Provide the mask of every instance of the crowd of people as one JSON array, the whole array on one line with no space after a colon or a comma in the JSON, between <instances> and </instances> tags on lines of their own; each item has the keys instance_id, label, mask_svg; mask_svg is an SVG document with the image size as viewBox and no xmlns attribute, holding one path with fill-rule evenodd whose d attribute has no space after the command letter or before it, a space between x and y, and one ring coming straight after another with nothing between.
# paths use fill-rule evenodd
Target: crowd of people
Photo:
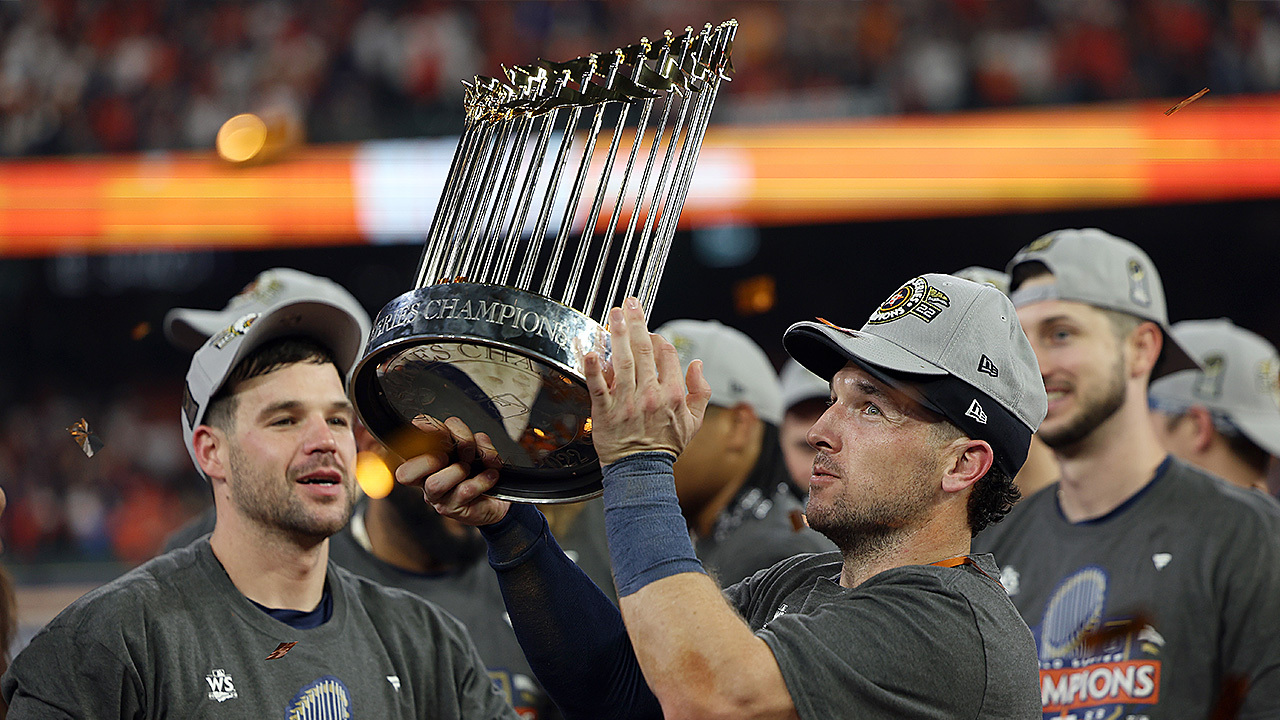
<instances>
[{"instance_id":1,"label":"crowd of people","mask_svg":"<svg viewBox=\"0 0 1280 720\"><path fill-rule=\"evenodd\" d=\"M181 393L160 382L110 388L106 393L71 393L51 387L32 393L28 401L9 404L0 415L0 479L10 499L0 534L9 564L35 570L70 563L105 563L107 567L132 566L147 560L161 548L166 537L207 504L207 495L191 481L189 462L181 446L181 436L171 419ZM101 445L89 457L71 430L80 419Z\"/></svg>"},{"instance_id":2,"label":"crowd of people","mask_svg":"<svg viewBox=\"0 0 1280 720\"><path fill-rule=\"evenodd\" d=\"M677 1L573 0L558 2L439 0L237 0L233 2L37 0L0 4L0 154L8 156L209 149L222 122L240 112L277 113L304 125L311 141L324 142L445 134L461 129L461 79L543 59L560 60L635 43L640 38L735 17L742 23L732 52L737 75L716 110L719 123L949 111L976 108L1185 96L1207 86L1218 94L1280 90L1280 5L1272 2L1213 3L1206 0L912 0L851 0L682 3Z\"/></svg>"}]
</instances>

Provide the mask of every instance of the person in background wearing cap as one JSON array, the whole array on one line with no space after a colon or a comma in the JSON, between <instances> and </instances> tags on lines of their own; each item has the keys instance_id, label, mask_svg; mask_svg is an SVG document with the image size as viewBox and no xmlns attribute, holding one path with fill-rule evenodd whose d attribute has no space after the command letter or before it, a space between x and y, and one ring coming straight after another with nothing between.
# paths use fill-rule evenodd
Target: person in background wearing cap
<instances>
[{"instance_id":1,"label":"person in background wearing cap","mask_svg":"<svg viewBox=\"0 0 1280 720\"><path fill-rule=\"evenodd\" d=\"M724 588L795 554L831 551L835 546L804 524L803 507L792 489L779 441L782 401L778 377L763 350L744 333L712 320L673 319L656 330L675 347L684 368L697 358L702 361L702 373L712 388L710 404L700 427L675 464L675 482L681 510L694 537L697 557Z\"/></svg>"},{"instance_id":2,"label":"person in background wearing cap","mask_svg":"<svg viewBox=\"0 0 1280 720\"><path fill-rule=\"evenodd\" d=\"M793 359L789 359L784 365L779 377L783 396L784 414L779 433L779 439L786 465L793 484L803 498L807 493L813 462L816 451L808 442L808 431L826 410L830 396L830 384L805 368Z\"/></svg>"},{"instance_id":3,"label":"person in background wearing cap","mask_svg":"<svg viewBox=\"0 0 1280 720\"><path fill-rule=\"evenodd\" d=\"M438 511L482 527L520 641L539 677L569 718L1025 718L1037 716L1039 703L1034 641L997 579L993 558L970 554L971 535L1003 517L1019 494L1012 482L1047 404L1032 352L1008 298L991 288L941 274L912 278L879 307L859 332L808 321L791 326L783 345L799 362L830 381L831 405L809 432L816 452L807 507L810 525L833 539L840 552L790 558L723 591L705 575L693 552L676 495L672 465L696 432L713 390L695 360L683 376L676 348L646 329L643 313L634 297L610 313L611 365L589 353L585 371L592 398L593 439L603 464L606 517L621 615L558 550L536 511L479 494L496 482L493 445L484 434L473 434L455 418L445 421L459 450L451 457L424 455L405 462L398 480L421 487Z\"/></svg>"},{"instance_id":4,"label":"person in background wearing cap","mask_svg":"<svg viewBox=\"0 0 1280 720\"><path fill-rule=\"evenodd\" d=\"M436 604L465 626L497 686L521 716L532 720L559 717L554 707L532 675L508 622L496 576L483 560L485 545L475 529L439 515L421 501L421 494L397 484L383 497L364 497L353 509L350 522L329 540L329 557L341 568L391 587L405 589ZM317 300L341 307L358 322L366 338L371 321L360 303L337 282L289 268L274 268L262 272L220 311L174 308L165 317L165 331L172 344L194 353L212 335L246 312L262 312L277 303ZM166 544L167 551L186 546L213 530L215 514L212 508L176 532ZM374 453L389 469L401 462L357 422L355 436L360 453ZM602 559L588 570L596 582L609 581L607 550L601 551ZM597 509L600 544L603 548L603 507ZM579 522L568 530L582 531L586 523ZM571 542L575 549L585 543Z\"/></svg>"},{"instance_id":5,"label":"person in background wearing cap","mask_svg":"<svg viewBox=\"0 0 1280 720\"><path fill-rule=\"evenodd\" d=\"M1243 491L1169 456L1158 441L1148 413L1148 379L1195 365L1168 329L1164 291L1152 260L1136 245L1094 228L1048 233L1021 250L1010 262L1013 304L1037 356L1050 404L1038 434L1059 459L1062 480L1019 503L1006 520L976 537L974 547L1000 559L1002 582L1036 637L1041 668L1041 703L1045 717L1187 718L1228 717L1275 717L1280 715L1280 536L1275 503L1261 494Z\"/></svg>"},{"instance_id":6,"label":"person in background wearing cap","mask_svg":"<svg viewBox=\"0 0 1280 720\"><path fill-rule=\"evenodd\" d=\"M1033 436L1027 459L1022 468L1014 479L1023 497L1027 497L1056 481L1059 473L1057 461L1052 452L1037 436ZM966 267L955 272L955 276L978 283L991 285L1007 296L1010 292L1010 278L1008 274L994 269L976 265Z\"/></svg>"},{"instance_id":7,"label":"person in background wearing cap","mask_svg":"<svg viewBox=\"0 0 1280 720\"><path fill-rule=\"evenodd\" d=\"M1274 346L1261 337L1224 319L1185 321L1173 325L1172 332L1179 344L1197 358L1204 370L1186 370L1162 377L1151 384L1149 402L1155 431L1165 449L1177 457L1239 486L1268 492L1266 477L1272 457L1280 454L1280 359Z\"/></svg>"},{"instance_id":8,"label":"person in background wearing cap","mask_svg":"<svg viewBox=\"0 0 1280 720\"><path fill-rule=\"evenodd\" d=\"M13 717L241 717L516 718L515 712L498 691L462 625L417 596L357 577L328 561L329 537L346 525L356 501L354 415L342 379L361 353L365 329L345 307L321 300L293 300L245 315L211 336L193 356L180 417L189 452L212 487L218 516L211 536L154 559L76 601L46 626L16 659L0 685Z\"/></svg>"}]
</instances>

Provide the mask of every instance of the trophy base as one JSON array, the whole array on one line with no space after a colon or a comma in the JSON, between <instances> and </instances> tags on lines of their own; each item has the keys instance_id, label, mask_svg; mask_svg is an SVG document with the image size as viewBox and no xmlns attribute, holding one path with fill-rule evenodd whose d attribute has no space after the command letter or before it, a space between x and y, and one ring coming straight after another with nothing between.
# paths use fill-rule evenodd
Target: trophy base
<instances>
[{"instance_id":1,"label":"trophy base","mask_svg":"<svg viewBox=\"0 0 1280 720\"><path fill-rule=\"evenodd\" d=\"M453 416L492 439L502 461L499 482L488 494L502 499L538 503L571 503L597 496L602 492L600 464L591 440L590 399L583 373L583 356L592 351L608 356L608 333L584 314L540 295L503 286L474 283L449 283L418 288L389 302L377 316L364 358L353 368L349 385L360 419L377 439L404 459L428 452L444 453L450 450L412 424L418 416L438 424Z\"/></svg>"}]
</instances>

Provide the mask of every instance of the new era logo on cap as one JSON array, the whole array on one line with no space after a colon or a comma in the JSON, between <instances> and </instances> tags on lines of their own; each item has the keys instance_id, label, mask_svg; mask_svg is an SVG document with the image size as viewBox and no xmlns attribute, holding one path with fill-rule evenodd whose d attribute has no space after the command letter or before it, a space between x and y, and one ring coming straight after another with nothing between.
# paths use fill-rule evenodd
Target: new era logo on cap
<instances>
[{"instance_id":1,"label":"new era logo on cap","mask_svg":"<svg viewBox=\"0 0 1280 720\"><path fill-rule=\"evenodd\" d=\"M969 407L965 413L965 415L972 418L977 422L984 425L988 423L988 418L986 414L977 399L973 399Z\"/></svg>"},{"instance_id":2,"label":"new era logo on cap","mask_svg":"<svg viewBox=\"0 0 1280 720\"><path fill-rule=\"evenodd\" d=\"M999 371L997 367L989 357L983 354L980 359L978 366L978 371L988 375L993 378L999 378Z\"/></svg>"}]
</instances>

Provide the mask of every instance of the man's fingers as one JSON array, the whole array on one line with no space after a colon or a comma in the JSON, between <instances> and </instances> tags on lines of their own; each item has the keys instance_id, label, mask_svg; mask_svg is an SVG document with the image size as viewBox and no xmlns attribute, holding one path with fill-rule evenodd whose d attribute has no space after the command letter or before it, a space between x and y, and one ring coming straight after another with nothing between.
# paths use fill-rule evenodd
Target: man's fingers
<instances>
[{"instance_id":1,"label":"man's fingers","mask_svg":"<svg viewBox=\"0 0 1280 720\"><path fill-rule=\"evenodd\" d=\"M474 435L464 421L457 417L450 417L445 420L445 425L452 434L455 440L455 451L459 460L463 463L469 465L476 459L476 443Z\"/></svg>"},{"instance_id":2,"label":"man's fingers","mask_svg":"<svg viewBox=\"0 0 1280 720\"><path fill-rule=\"evenodd\" d=\"M705 378L702 371L702 361L698 359L691 362L686 374L685 381L688 390L685 401L688 409L700 426L711 397L711 388L709 383Z\"/></svg>"},{"instance_id":3,"label":"man's fingers","mask_svg":"<svg viewBox=\"0 0 1280 720\"><path fill-rule=\"evenodd\" d=\"M684 375L681 370L681 363L678 353L673 345L660 335L651 333L650 337L655 350L655 358L659 382L663 384L674 382L681 383L681 389L685 387L683 383Z\"/></svg>"},{"instance_id":4,"label":"man's fingers","mask_svg":"<svg viewBox=\"0 0 1280 720\"><path fill-rule=\"evenodd\" d=\"M610 394L609 385L603 369L604 364L598 352L590 352L584 358L584 374L588 390L591 396L593 407L593 413L597 403L607 403Z\"/></svg>"},{"instance_id":5,"label":"man's fingers","mask_svg":"<svg viewBox=\"0 0 1280 720\"><path fill-rule=\"evenodd\" d=\"M408 459L395 470L395 478L399 483L414 486L421 486L424 482L426 477L443 469L450 463L447 455L428 453Z\"/></svg>"},{"instance_id":6,"label":"man's fingers","mask_svg":"<svg viewBox=\"0 0 1280 720\"><path fill-rule=\"evenodd\" d=\"M658 380L654 356L654 347L638 298L630 297L624 301L624 313L627 329L627 341L630 345L631 354L634 361L635 386L639 388L647 387Z\"/></svg>"},{"instance_id":7,"label":"man's fingers","mask_svg":"<svg viewBox=\"0 0 1280 720\"><path fill-rule=\"evenodd\" d=\"M475 433L476 452L481 464L486 468L495 470L501 468L502 464L501 458L489 435L485 433Z\"/></svg>"},{"instance_id":8,"label":"man's fingers","mask_svg":"<svg viewBox=\"0 0 1280 720\"><path fill-rule=\"evenodd\" d=\"M635 361L628 333L627 322L621 308L612 308L609 313L609 331L611 338L611 362L614 372L613 390L628 395L636 386Z\"/></svg>"}]
</instances>

